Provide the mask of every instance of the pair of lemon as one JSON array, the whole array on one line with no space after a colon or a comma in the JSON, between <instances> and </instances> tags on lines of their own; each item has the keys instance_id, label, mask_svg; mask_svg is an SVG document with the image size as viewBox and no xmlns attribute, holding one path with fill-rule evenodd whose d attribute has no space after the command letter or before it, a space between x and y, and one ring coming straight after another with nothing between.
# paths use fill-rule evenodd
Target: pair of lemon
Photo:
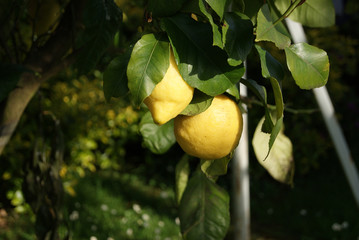
<instances>
[{"instance_id":1,"label":"pair of lemon","mask_svg":"<svg viewBox=\"0 0 359 240\"><path fill-rule=\"evenodd\" d=\"M223 94L215 96L209 108L197 115L191 116L179 115L192 100L194 89L184 80L180 74L172 52L171 51L169 67L163 78L156 86L150 95L143 101L148 107L152 115L154 122L161 125L174 118L174 129L176 140L184 151L190 155L203 159L209 160L223 158L233 151L238 144L242 131L243 123L241 111L235 101Z\"/></svg>"}]
</instances>

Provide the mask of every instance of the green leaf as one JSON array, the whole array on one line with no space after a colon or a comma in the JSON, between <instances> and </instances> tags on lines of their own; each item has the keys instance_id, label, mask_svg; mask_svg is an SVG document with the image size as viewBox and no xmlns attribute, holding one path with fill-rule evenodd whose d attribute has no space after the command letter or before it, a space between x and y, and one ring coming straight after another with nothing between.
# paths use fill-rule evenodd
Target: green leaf
<instances>
[{"instance_id":1,"label":"green leaf","mask_svg":"<svg viewBox=\"0 0 359 240\"><path fill-rule=\"evenodd\" d=\"M280 182L288 184L293 184L294 169L294 165L292 151L292 144L289 138L283 134L283 130L282 121L278 120L274 130L276 134L271 134L271 135L261 132L262 125L264 121L264 118L262 118L257 127L254 134L252 142L253 147L256 157L259 162L269 173L273 178Z\"/></svg>"},{"instance_id":2,"label":"green leaf","mask_svg":"<svg viewBox=\"0 0 359 240\"><path fill-rule=\"evenodd\" d=\"M76 50L79 54L76 60L75 66L78 70L79 74L84 74L95 68L96 64L100 59L105 51L111 43L117 31L122 18L122 14L120 10L113 1L93 0L88 0L85 6L83 17L85 30L81 32L76 40Z\"/></svg>"},{"instance_id":3,"label":"green leaf","mask_svg":"<svg viewBox=\"0 0 359 240\"><path fill-rule=\"evenodd\" d=\"M127 69L128 61L129 63L130 56L129 52L124 54L117 57L111 61L104 72L103 77L103 89L106 100L109 101L112 97L116 97L114 98L125 96L129 92L128 86L128 82L126 73Z\"/></svg>"},{"instance_id":4,"label":"green leaf","mask_svg":"<svg viewBox=\"0 0 359 240\"><path fill-rule=\"evenodd\" d=\"M258 45L255 45L256 48L258 52L260 59L262 71L262 76L265 78L273 77L280 81L284 79L285 74L284 73L284 69L281 63L276 60L271 54L262 48Z\"/></svg>"},{"instance_id":5,"label":"green leaf","mask_svg":"<svg viewBox=\"0 0 359 240\"><path fill-rule=\"evenodd\" d=\"M183 5L187 0L149 0L148 3L147 7L148 11L152 14L153 17L161 17L170 16L174 14L178 11L180 10Z\"/></svg>"},{"instance_id":6,"label":"green leaf","mask_svg":"<svg viewBox=\"0 0 359 240\"><path fill-rule=\"evenodd\" d=\"M181 14L169 18L163 19L163 23L168 34L172 45L175 57L178 63L178 67L181 74L185 81L190 85L211 96L215 96L223 93L238 82L244 73L244 67L243 65L235 67L230 66L227 62L228 55L219 48L212 45L212 34L211 27L207 24L193 20L187 15Z\"/></svg>"},{"instance_id":7,"label":"green leaf","mask_svg":"<svg viewBox=\"0 0 359 240\"><path fill-rule=\"evenodd\" d=\"M331 26L335 24L335 11L332 0L306 0L303 4L297 7L289 16L289 18L302 24L306 26L313 27L327 27ZM290 1L286 0L274 0L275 5L279 10L282 14L287 10L290 5Z\"/></svg>"},{"instance_id":8,"label":"green leaf","mask_svg":"<svg viewBox=\"0 0 359 240\"><path fill-rule=\"evenodd\" d=\"M145 147L147 147L152 152L156 154L162 154L168 151L169 149L176 141L173 128L174 128L174 121L172 120L160 126L154 123L150 112L147 112L142 118L139 126L141 135L142 135Z\"/></svg>"},{"instance_id":9,"label":"green leaf","mask_svg":"<svg viewBox=\"0 0 359 240\"><path fill-rule=\"evenodd\" d=\"M240 95L238 85L233 85L233 86L226 90L226 93L230 94L231 96L235 97L236 100L239 100L240 99Z\"/></svg>"},{"instance_id":10,"label":"green leaf","mask_svg":"<svg viewBox=\"0 0 359 240\"><path fill-rule=\"evenodd\" d=\"M329 68L330 66L328 57L326 52L323 50L305 43L298 43L294 44L287 48L285 48L285 52L287 61L287 65L292 74L295 81L298 86L303 89L311 89L323 86L327 83L329 75Z\"/></svg>"},{"instance_id":11,"label":"green leaf","mask_svg":"<svg viewBox=\"0 0 359 240\"><path fill-rule=\"evenodd\" d=\"M213 240L224 239L229 227L230 222L229 203L229 196L227 192L219 186L210 180L200 170L195 172L191 178L183 195L179 209L179 214L181 231L184 239L189 240L196 240L200 239Z\"/></svg>"},{"instance_id":12,"label":"green leaf","mask_svg":"<svg viewBox=\"0 0 359 240\"><path fill-rule=\"evenodd\" d=\"M284 104L281 87L279 81L276 79L272 77L269 78L271 83L274 95L275 102L276 106L276 119L280 119L283 115L284 109Z\"/></svg>"},{"instance_id":13,"label":"green leaf","mask_svg":"<svg viewBox=\"0 0 359 240\"><path fill-rule=\"evenodd\" d=\"M227 6L227 4L228 0L220 0L222 1L214 0L205 0L208 4L216 13L220 18L222 21L224 13Z\"/></svg>"},{"instance_id":14,"label":"green leaf","mask_svg":"<svg viewBox=\"0 0 359 240\"><path fill-rule=\"evenodd\" d=\"M4 100L13 89L15 89L17 84L20 79L21 75L25 72L30 72L24 66L18 65L6 65L0 64L0 76L1 74L0 83L0 102Z\"/></svg>"},{"instance_id":15,"label":"green leaf","mask_svg":"<svg viewBox=\"0 0 359 240\"><path fill-rule=\"evenodd\" d=\"M215 180L220 176L223 175L225 175L227 172L228 165L232 157L233 156L228 156L220 159L210 160L201 160L200 166L201 164L201 170L205 173L208 178Z\"/></svg>"},{"instance_id":16,"label":"green leaf","mask_svg":"<svg viewBox=\"0 0 359 240\"><path fill-rule=\"evenodd\" d=\"M204 15L206 16L209 21L212 28L213 38L213 45L218 47L223 48L222 35L220 28L214 21L212 15L208 12L203 0L199 0L198 2L199 4L199 8Z\"/></svg>"},{"instance_id":17,"label":"green leaf","mask_svg":"<svg viewBox=\"0 0 359 240\"><path fill-rule=\"evenodd\" d=\"M257 19L256 41L270 41L274 43L279 49L283 49L289 46L291 42L290 38L289 38L284 34L279 31L277 26L274 26L269 8L267 4L266 4L261 7L261 8L258 14Z\"/></svg>"},{"instance_id":18,"label":"green leaf","mask_svg":"<svg viewBox=\"0 0 359 240\"><path fill-rule=\"evenodd\" d=\"M195 89L195 90L191 103L179 114L190 116L196 115L206 110L211 104L213 99L214 98L206 94Z\"/></svg>"},{"instance_id":19,"label":"green leaf","mask_svg":"<svg viewBox=\"0 0 359 240\"><path fill-rule=\"evenodd\" d=\"M162 35L146 34L136 43L133 49L129 63L127 68L128 86L131 92L133 101L135 105L140 106L144 99L151 94L154 88L163 78L169 66L169 61L170 51L169 44Z\"/></svg>"},{"instance_id":20,"label":"green leaf","mask_svg":"<svg viewBox=\"0 0 359 240\"><path fill-rule=\"evenodd\" d=\"M230 65L235 66L240 64L244 61L251 50L253 45L254 36L253 35L253 27L252 23L246 15L239 13L227 12L224 16L224 25L222 29L223 31L223 41L225 45L225 49L229 57L228 61Z\"/></svg>"},{"instance_id":21,"label":"green leaf","mask_svg":"<svg viewBox=\"0 0 359 240\"><path fill-rule=\"evenodd\" d=\"M189 155L185 154L184 155L181 159L176 165L175 171L176 189L175 187L176 196L176 200L178 205L179 205L182 198L182 196L186 188L188 181L190 172L189 159Z\"/></svg>"}]
</instances>

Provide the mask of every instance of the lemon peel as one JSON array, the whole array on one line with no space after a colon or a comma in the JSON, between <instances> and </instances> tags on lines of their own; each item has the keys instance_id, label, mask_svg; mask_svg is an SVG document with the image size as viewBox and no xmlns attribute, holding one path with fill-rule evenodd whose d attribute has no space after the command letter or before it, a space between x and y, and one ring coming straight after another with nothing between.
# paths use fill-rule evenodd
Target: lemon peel
<instances>
[{"instance_id":1,"label":"lemon peel","mask_svg":"<svg viewBox=\"0 0 359 240\"><path fill-rule=\"evenodd\" d=\"M174 128L176 140L184 151L190 155L206 160L210 160L222 158L231 153L238 144L242 133L243 123L242 114L236 102L231 99L227 96L222 94L215 97L214 98L210 107L205 111L199 114L192 116L178 115L174 121Z\"/></svg>"},{"instance_id":2,"label":"lemon peel","mask_svg":"<svg viewBox=\"0 0 359 240\"><path fill-rule=\"evenodd\" d=\"M180 74L172 52L171 50L170 54L170 58L169 67L162 80L157 84L152 92L144 101L151 113L153 119L155 123L161 125L167 122L175 117L184 110L191 101L193 96L194 88L192 87L186 82L184 80Z\"/></svg>"}]
</instances>

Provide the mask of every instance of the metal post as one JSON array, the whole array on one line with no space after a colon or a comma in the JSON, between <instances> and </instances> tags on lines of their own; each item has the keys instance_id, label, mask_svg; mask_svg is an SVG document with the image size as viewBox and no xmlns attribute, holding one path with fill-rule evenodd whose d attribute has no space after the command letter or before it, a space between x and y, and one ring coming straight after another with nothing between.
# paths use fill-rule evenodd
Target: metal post
<instances>
[{"instance_id":1,"label":"metal post","mask_svg":"<svg viewBox=\"0 0 359 240\"><path fill-rule=\"evenodd\" d=\"M313 92L317 101L329 132L336 149L338 155L345 174L350 186L355 199L359 208L359 176L354 162L352 159L348 146L341 128L336 119L335 114L334 108L326 88L325 86L319 88L313 89ZM292 36L293 41L296 43L303 42L307 42L306 36L304 32L303 28L301 24L290 20L291 19L286 19L287 26Z\"/></svg>"},{"instance_id":2,"label":"metal post","mask_svg":"<svg viewBox=\"0 0 359 240\"><path fill-rule=\"evenodd\" d=\"M249 177L249 173L248 169L249 163L248 138L248 118L247 113L243 113L243 130L240 142L234 153L233 162L233 214L234 236L234 240L250 240L250 200ZM240 90L241 96L247 96L247 89L244 85L240 84Z\"/></svg>"}]
</instances>

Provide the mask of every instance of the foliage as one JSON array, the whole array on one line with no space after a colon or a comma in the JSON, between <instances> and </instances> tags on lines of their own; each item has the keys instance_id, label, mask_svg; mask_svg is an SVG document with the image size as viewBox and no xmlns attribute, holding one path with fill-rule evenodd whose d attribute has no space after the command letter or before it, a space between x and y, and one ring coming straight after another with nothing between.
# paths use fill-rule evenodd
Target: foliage
<instances>
[{"instance_id":1,"label":"foliage","mask_svg":"<svg viewBox=\"0 0 359 240\"><path fill-rule=\"evenodd\" d=\"M27 89L29 83L35 82L43 88L35 98L37 104L30 105L19 126L23 128L20 135L13 136L13 144L4 152L10 156L2 173L2 179L11 179L14 185L5 187L13 203L22 181L13 180L23 178L25 198L37 216L38 226L47 221L39 212L39 203L47 197L61 195L59 189L50 186L55 179L44 177L59 173L64 183L65 191L71 195L76 195L75 182L76 177L85 177L86 173L106 169L125 171L137 164L128 164L127 151L135 152L140 141L139 132L143 135L143 146L165 158L167 152L174 149L173 124L158 126L152 122L146 108L141 112L128 105L130 100L137 109L161 80L168 66L168 52L172 49L180 72L184 80L196 89L193 101L182 114L195 115L209 107L214 96L225 93L236 100L239 105L252 103L241 98L238 83L244 83L259 101L263 108L264 116L258 127L258 135L267 147L259 149L267 162L263 165L270 173L277 172L275 161L269 161L281 146L276 143L285 136L282 132L286 105L284 87L287 79L292 79L300 89L310 89L325 85L329 77L329 61L327 53L320 48L304 43L293 44L282 20L289 17L309 27L327 27L334 24L334 9L330 0L258 1L242 0L213 1L209 0L175 1L168 8L168 2L160 0L132 1L88 0L86 4L82 1L59 1L62 11L56 22L43 33L36 35L36 24L31 23L37 15L30 17L25 1L3 1L2 6L13 6L8 14L9 20L1 34L5 47L0 50L1 61L7 63L0 68L1 73L5 76L1 81L0 101L2 109L0 122L1 138L7 127L10 104L15 92ZM176 193L183 237L187 239L197 239L203 236L210 239L224 239L229 226L229 196L217 181L219 176L226 174L231 154L224 158L209 162L197 161L185 155L176 168ZM242 79L245 69L244 61L254 54L261 69L261 75L248 79ZM275 178L291 185L294 167L292 153L282 160L287 167L281 176ZM149 152L138 152L137 161L146 162ZM24 121L34 118L34 111L38 121L29 126ZM51 202L45 211L57 209L56 201ZM49 180L46 189L36 179ZM63 68L61 63L73 66L59 75ZM97 91L104 76L103 94ZM38 88L34 87L29 93L28 100L34 95ZM26 167L24 173L16 170L20 164ZM57 142L63 134L65 147ZM103 53L110 47L110 53L104 57ZM190 167L189 163L197 164L197 169ZM20 141L24 144L18 147L14 144ZM39 186L39 196L34 196ZM28 150L34 147L34 155ZM147 165L155 165L151 159ZM23 153L17 149L27 149ZM24 109L28 103L24 100ZM71 149L68 153L62 149ZM17 206L25 204L20 201ZM21 109L17 114L22 115Z\"/></svg>"}]
</instances>

